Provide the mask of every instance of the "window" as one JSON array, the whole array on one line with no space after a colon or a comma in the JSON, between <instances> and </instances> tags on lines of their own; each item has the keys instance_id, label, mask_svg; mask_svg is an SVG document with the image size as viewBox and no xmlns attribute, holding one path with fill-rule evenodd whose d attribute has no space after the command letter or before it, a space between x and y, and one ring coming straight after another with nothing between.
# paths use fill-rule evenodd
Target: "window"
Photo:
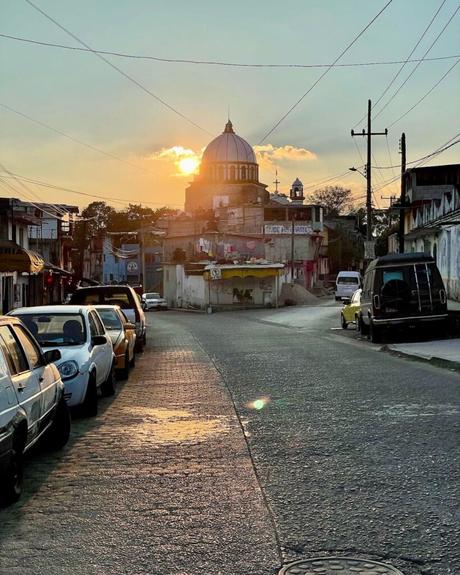
<instances>
[{"instance_id":1,"label":"window","mask_svg":"<svg viewBox=\"0 0 460 575\"><path fill-rule=\"evenodd\" d=\"M246 175L246 168L244 165L241 169L241 178L242 180L246 180L247 176Z\"/></svg>"},{"instance_id":2,"label":"window","mask_svg":"<svg viewBox=\"0 0 460 575\"><path fill-rule=\"evenodd\" d=\"M98 309L98 314L107 330L120 330L122 326L121 321L115 309Z\"/></svg>"},{"instance_id":3,"label":"window","mask_svg":"<svg viewBox=\"0 0 460 575\"><path fill-rule=\"evenodd\" d=\"M0 326L0 336L6 349L6 354L12 375L21 373L30 370L24 352L11 331L8 326Z\"/></svg>"},{"instance_id":4,"label":"window","mask_svg":"<svg viewBox=\"0 0 460 575\"><path fill-rule=\"evenodd\" d=\"M88 315L88 318L90 327L90 331L91 337L93 337L99 335L98 333L98 329L96 323L94 319L94 316L92 312L91 311Z\"/></svg>"},{"instance_id":5,"label":"window","mask_svg":"<svg viewBox=\"0 0 460 575\"><path fill-rule=\"evenodd\" d=\"M20 313L19 317L38 342L41 347L70 346L83 344L86 340L86 331L82 315L77 313L44 313L36 314Z\"/></svg>"},{"instance_id":6,"label":"window","mask_svg":"<svg viewBox=\"0 0 460 575\"><path fill-rule=\"evenodd\" d=\"M98 314L96 313L94 313L94 320L96 324L96 328L98 332L98 335L105 335L105 329L101 320Z\"/></svg>"},{"instance_id":7,"label":"window","mask_svg":"<svg viewBox=\"0 0 460 575\"><path fill-rule=\"evenodd\" d=\"M359 284L359 278L357 277L345 276L341 276L337 278L337 284Z\"/></svg>"},{"instance_id":8,"label":"window","mask_svg":"<svg viewBox=\"0 0 460 575\"><path fill-rule=\"evenodd\" d=\"M35 369L43 365L43 362L41 354L36 344L25 331L20 325L14 327L14 331L23 348L28 359L29 364L31 369Z\"/></svg>"},{"instance_id":9,"label":"window","mask_svg":"<svg viewBox=\"0 0 460 575\"><path fill-rule=\"evenodd\" d=\"M236 167L232 166L230 168L230 180L235 180L235 168Z\"/></svg>"}]
</instances>

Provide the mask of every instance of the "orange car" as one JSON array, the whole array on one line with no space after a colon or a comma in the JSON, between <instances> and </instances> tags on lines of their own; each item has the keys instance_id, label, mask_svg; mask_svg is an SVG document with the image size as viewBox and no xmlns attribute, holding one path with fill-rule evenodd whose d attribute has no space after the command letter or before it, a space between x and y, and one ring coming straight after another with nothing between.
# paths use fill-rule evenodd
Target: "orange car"
<instances>
[{"instance_id":1,"label":"orange car","mask_svg":"<svg viewBox=\"0 0 460 575\"><path fill-rule=\"evenodd\" d=\"M134 367L135 363L135 344L136 340L135 325L129 322L125 315L119 306L115 305L96 305L95 307L103 323L108 334L111 339L115 356L115 368L118 376L122 379L128 379L130 367Z\"/></svg>"}]
</instances>

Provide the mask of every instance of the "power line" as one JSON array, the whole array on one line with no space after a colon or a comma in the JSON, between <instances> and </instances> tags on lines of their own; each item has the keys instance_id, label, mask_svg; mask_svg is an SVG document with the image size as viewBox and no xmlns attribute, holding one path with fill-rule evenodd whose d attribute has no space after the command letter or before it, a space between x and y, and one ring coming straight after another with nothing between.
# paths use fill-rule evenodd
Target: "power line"
<instances>
[{"instance_id":1,"label":"power line","mask_svg":"<svg viewBox=\"0 0 460 575\"><path fill-rule=\"evenodd\" d=\"M124 163L132 167L154 174L152 171L132 163L109 152L103 150L67 134L66 133L47 124L13 108L0 102L0 107L1 107L26 119L32 122L58 134L80 145L116 160Z\"/></svg>"},{"instance_id":2,"label":"power line","mask_svg":"<svg viewBox=\"0 0 460 575\"><path fill-rule=\"evenodd\" d=\"M192 120L147 88L137 80L125 72L102 55L93 49L86 43L62 25L40 8L34 4L31 0L25 0L29 5L74 39L116 71L131 82L171 111L197 128L211 136L215 136L213 134Z\"/></svg>"},{"instance_id":3,"label":"power line","mask_svg":"<svg viewBox=\"0 0 460 575\"><path fill-rule=\"evenodd\" d=\"M443 0L435 13L431 19L428 25L423 32L407 57L402 64L402 65L390 81L380 96L375 103L374 107L378 105L388 91L394 83L405 67L410 60L411 57L423 39L436 18L446 1L447 0ZM366 118L366 114L352 127L355 128Z\"/></svg>"},{"instance_id":4,"label":"power line","mask_svg":"<svg viewBox=\"0 0 460 575\"><path fill-rule=\"evenodd\" d=\"M271 135L276 129L286 118L320 82L343 56L357 41L365 32L386 9L391 4L392 0L389 0L385 5L378 13L359 33L346 47L334 61L302 96L298 99L278 121L265 135L260 141L259 145L263 143L269 135ZM30 2L30 0L25 1Z\"/></svg>"},{"instance_id":5,"label":"power line","mask_svg":"<svg viewBox=\"0 0 460 575\"><path fill-rule=\"evenodd\" d=\"M446 145L440 149L439 148L434 152L416 160L410 162L406 162L406 165L414 164L425 160L430 158L435 155L438 155L456 144L460 143L460 139L448 145ZM401 164L396 165L382 166L374 166L377 167L381 170L384 169L389 169L400 168ZM453 136L455 137L451 139L453 139L458 136Z\"/></svg>"},{"instance_id":6,"label":"power line","mask_svg":"<svg viewBox=\"0 0 460 575\"><path fill-rule=\"evenodd\" d=\"M389 129L393 126L412 111L416 107L436 88L444 79L460 62L460 57L446 72L432 87L427 93L418 100L415 104L399 117L389 125Z\"/></svg>"},{"instance_id":7,"label":"power line","mask_svg":"<svg viewBox=\"0 0 460 575\"><path fill-rule=\"evenodd\" d=\"M69 192L88 197L90 197L123 204L124 205L132 203L132 200L123 200L125 199L111 197L88 193L73 189L59 186L38 180L19 175L19 174L9 172L12 177L47 188ZM144 201L140 204L155 205L164 207L170 206L182 206L182 204L168 204L165 206L165 203Z\"/></svg>"},{"instance_id":8,"label":"power line","mask_svg":"<svg viewBox=\"0 0 460 575\"><path fill-rule=\"evenodd\" d=\"M0 37L26 43L47 47L51 47L74 51L89 52L93 52L98 54L109 55L129 59L150 60L165 63L219 66L228 67L257 68L297 68L301 69L316 68L327 68L332 64L297 64L289 63L285 64L263 63L241 63L220 61L164 58L148 55L139 55L122 52L103 50L92 50L85 48L55 43L41 41L0 33ZM394 65L404 63L414 63L420 61L420 59L407 59L403 60L377 61L336 64L335 67L358 67L388 65ZM459 55L453 55L427 58L423 62L451 59L459 57Z\"/></svg>"},{"instance_id":9,"label":"power line","mask_svg":"<svg viewBox=\"0 0 460 575\"><path fill-rule=\"evenodd\" d=\"M431 50L437 42L444 32L457 13L460 9L460 5L459 5L429 47L425 52L421 60L417 63L401 85L397 89L390 98L376 114L374 119L381 115L381 114L393 100L400 91L417 70L420 65L424 60L426 56Z\"/></svg>"},{"instance_id":10,"label":"power line","mask_svg":"<svg viewBox=\"0 0 460 575\"><path fill-rule=\"evenodd\" d=\"M433 152L417 160L406 163L409 164L415 164L414 168L415 167L419 167L433 158L439 155L452 146L460 142L460 140L453 142L451 142L460 136L460 132L455 135L455 136L439 147ZM382 186L378 187L375 191L377 192L391 184L400 178L399 175L386 181Z\"/></svg>"}]
</instances>

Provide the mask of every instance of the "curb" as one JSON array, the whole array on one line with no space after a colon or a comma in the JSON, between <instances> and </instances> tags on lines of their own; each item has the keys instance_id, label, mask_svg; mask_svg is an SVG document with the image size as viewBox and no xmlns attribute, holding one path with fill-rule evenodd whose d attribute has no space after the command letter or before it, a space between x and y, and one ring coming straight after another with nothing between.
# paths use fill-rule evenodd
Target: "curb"
<instances>
[{"instance_id":1,"label":"curb","mask_svg":"<svg viewBox=\"0 0 460 575\"><path fill-rule=\"evenodd\" d=\"M426 357L419 355L392 349L389 345L385 345L380 348L380 351L385 352L397 357L401 357L415 361L419 361L454 371L460 372L460 362L453 361L442 358L436 357L437 356Z\"/></svg>"}]
</instances>

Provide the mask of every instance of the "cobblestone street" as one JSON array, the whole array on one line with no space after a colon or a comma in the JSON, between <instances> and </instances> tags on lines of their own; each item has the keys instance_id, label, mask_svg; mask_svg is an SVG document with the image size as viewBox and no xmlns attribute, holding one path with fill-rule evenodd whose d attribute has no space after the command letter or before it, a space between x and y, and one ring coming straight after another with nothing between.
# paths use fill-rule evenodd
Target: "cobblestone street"
<instances>
[{"instance_id":1,"label":"cobblestone street","mask_svg":"<svg viewBox=\"0 0 460 575\"><path fill-rule=\"evenodd\" d=\"M99 415L93 419L75 419L71 442L61 453L35 452L27 458L24 496L17 504L0 512L0 575L200 575L275 575L283 564L304 557L343 553L390 563L407 575L458 575L460 562L456 546L459 537L458 494L459 374L381 353L378 347L335 335L331 328L337 324L337 308L323 307L201 315L192 313L149 314L149 344L127 382L119 384L115 397L101 400Z\"/></svg>"},{"instance_id":2,"label":"cobblestone street","mask_svg":"<svg viewBox=\"0 0 460 575\"><path fill-rule=\"evenodd\" d=\"M94 419L74 420L72 440L61 454L32 453L27 463L24 496L18 504L0 512L0 575L109 574L115 575L217 573L236 573L271 574L280 562L272 526L254 473L244 437L227 392L220 383L216 369L191 335L179 326L161 321L162 330L149 338L155 342L138 360L138 365L127 383L120 385L116 398L102 400L102 412Z\"/></svg>"}]
</instances>

